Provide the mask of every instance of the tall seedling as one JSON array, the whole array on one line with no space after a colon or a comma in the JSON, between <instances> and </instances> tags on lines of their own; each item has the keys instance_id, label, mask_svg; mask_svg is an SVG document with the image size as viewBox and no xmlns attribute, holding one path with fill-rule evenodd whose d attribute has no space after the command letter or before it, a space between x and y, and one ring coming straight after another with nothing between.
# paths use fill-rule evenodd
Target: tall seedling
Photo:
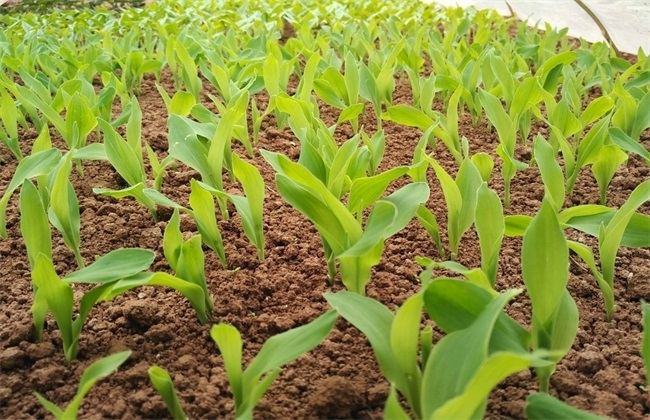
<instances>
[{"instance_id":1,"label":"tall seedling","mask_svg":"<svg viewBox=\"0 0 650 420\"><path fill-rule=\"evenodd\" d=\"M107 356L92 363L84 372L80 380L76 395L70 403L63 409L58 407L37 392L34 393L39 402L49 411L52 413L57 420L71 420L77 418L78 411L85 396L97 381L106 377L115 371L131 356L132 352L128 350Z\"/></svg>"},{"instance_id":2,"label":"tall seedling","mask_svg":"<svg viewBox=\"0 0 650 420\"><path fill-rule=\"evenodd\" d=\"M432 158L428 157L424 158L431 164L440 183L444 194L448 212L448 230L451 258L453 260L457 257L460 240L462 236L474 222L477 198L477 191L483 182L480 174L471 160L467 157L461 165L455 180Z\"/></svg>"},{"instance_id":3,"label":"tall seedling","mask_svg":"<svg viewBox=\"0 0 650 420\"><path fill-rule=\"evenodd\" d=\"M163 240L163 249L165 257L178 277L186 281L194 284L202 289L204 297L205 314L200 314L201 322L209 318L213 310L214 306L212 298L207 288L205 273L205 263L203 251L201 247L201 235L196 235L185 241L180 230L180 218L178 210L176 208L165 230Z\"/></svg>"},{"instance_id":4,"label":"tall seedling","mask_svg":"<svg viewBox=\"0 0 650 420\"><path fill-rule=\"evenodd\" d=\"M370 278L371 268L380 262L385 240L403 229L415 214L422 203L426 201L429 195L429 189L426 183L418 182L407 185L384 199L380 199L391 179L383 179L382 174L367 178L368 182L361 182L363 178L356 180L357 187L352 186L348 208L328 189L326 185L301 164L290 161L286 156L262 150L262 155L276 170L276 182L279 192L288 203L310 219L321 235L329 270L330 281L333 281L336 271L336 259L339 263L342 280L347 289L361 294L365 294L365 287ZM354 215L375 204L364 227L360 218Z\"/></svg>"},{"instance_id":5,"label":"tall seedling","mask_svg":"<svg viewBox=\"0 0 650 420\"><path fill-rule=\"evenodd\" d=\"M72 153L68 152L59 166L58 171L53 176L50 187L50 207L48 211L49 218L52 223L62 235L66 245L74 254L78 267L83 268L85 264L80 251L80 220L78 200L74 188L69 179L72 168Z\"/></svg>"},{"instance_id":6,"label":"tall seedling","mask_svg":"<svg viewBox=\"0 0 650 420\"><path fill-rule=\"evenodd\" d=\"M266 391L281 372L281 367L305 354L318 345L327 337L338 317L335 311L329 311L308 324L276 335L267 340L258 353L244 370L242 363L242 342L240 333L235 327L223 323L213 326L211 330L211 336L217 345L222 355L228 379L235 402L235 415L237 419L251 419L255 407Z\"/></svg>"},{"instance_id":7,"label":"tall seedling","mask_svg":"<svg viewBox=\"0 0 650 420\"><path fill-rule=\"evenodd\" d=\"M549 200L545 199L539 212L533 219L524 235L522 253L522 276L532 303L532 346L534 350L546 350L553 353L553 360L557 363L570 349L578 331L578 310L575 302L566 288L569 274L568 267L568 246L553 206ZM536 368L541 389L544 393L548 391L550 377L555 369L555 365Z\"/></svg>"},{"instance_id":8,"label":"tall seedling","mask_svg":"<svg viewBox=\"0 0 650 420\"><path fill-rule=\"evenodd\" d=\"M544 363L535 355L531 355L520 341L525 341L527 332L502 312L503 306L520 291L509 290L494 298L487 292L474 286L477 294L468 301L466 293L441 299L439 294L422 292L410 297L394 314L382 304L372 299L347 292L325 294L326 300L347 320L364 333L370 342L384 376L391 384L391 394L386 404L386 413L392 418L409 418L394 395L395 388L404 396L416 418L448 418L461 419L480 418L484 412L489 393L496 384L509 375L527 368L533 363ZM430 330L420 333L421 314L424 303L429 308L438 308L448 322L441 321L447 328L452 322L456 328L448 331L448 335L432 347ZM472 309L472 313L459 317L448 314L460 315L462 310ZM422 353L418 354L418 345L422 346ZM447 280L453 282L471 284L455 280Z\"/></svg>"}]
</instances>

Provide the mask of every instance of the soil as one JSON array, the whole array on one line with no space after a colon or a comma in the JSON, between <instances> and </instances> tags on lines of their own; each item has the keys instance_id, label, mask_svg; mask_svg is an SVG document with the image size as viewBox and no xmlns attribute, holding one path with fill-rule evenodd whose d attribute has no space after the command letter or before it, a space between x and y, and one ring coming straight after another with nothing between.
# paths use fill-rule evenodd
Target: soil
<instances>
[{"instance_id":1,"label":"soil","mask_svg":"<svg viewBox=\"0 0 650 420\"><path fill-rule=\"evenodd\" d=\"M163 402L149 382L146 369L155 364L169 370L186 412L192 418L234 417L234 405L220 355L208 332L212 324L201 325L188 302L179 294L164 288L142 287L94 307L81 335L78 360L66 364L54 319L49 318L42 341L32 340L30 310L32 291L28 263L19 229L18 199L12 197L7 218L9 238L0 242L0 418L43 418L49 415L32 394L35 390L62 407L73 398L83 370L96 359L127 348L134 354L117 372L96 384L83 401L80 418L168 418ZM260 170L268 187L264 213L266 257L262 262L244 234L237 214L220 223L230 268L222 268L214 252L206 248L206 277L215 302L214 323L226 321L239 329L245 344L245 362L250 360L270 336L309 322L328 309L322 293L344 289L339 282L328 286L326 265L317 231L309 221L283 201L275 187L273 169L260 157L259 148L281 152L295 159L299 152L299 142L288 128L279 130L272 116L264 121L252 161ZM576 258L571 261L569 288L580 309L580 328L573 349L561 362L552 380L552 394L580 409L615 418L640 419L650 416L650 400L645 385L643 362L639 354L641 338L640 299L650 300L650 249L620 249L616 263L616 315L607 323L601 294L589 270ZM257 418L381 418L389 388L362 333L341 318L328 338L317 348L286 367L254 411ZM130 199L116 200L95 195L92 187L121 188L119 177L108 162L84 162L84 177L73 173L72 180L80 202L82 254L88 264L94 257L122 247L144 247L156 252L155 270L170 271L162 255L162 237L167 221L154 222L146 209ZM432 241L420 224L413 222L387 242L381 263L375 269L366 293L394 310L419 289L417 255L440 259ZM487 418L523 418L526 396L538 389L534 373L527 370L500 383L489 399ZM143 112L143 138L163 157L167 148L166 110L152 80L146 78L139 99ZM512 204L506 213L535 215L545 192L536 168L518 172L512 184ZM411 163L412 151L422 133L418 130L385 122L386 154L380 170ZM615 175L608 193L608 206L619 207L635 187L650 176L650 167L633 154ZM521 239L505 238L496 286L501 290L523 285L520 274ZM469 141L472 154L483 150L493 155L499 140L483 123L473 127L468 114L461 118L460 131ZM189 180L199 175L180 163L164 177L163 192L180 203L188 203ZM598 202L598 188L589 171L583 171L566 206ZM439 184L430 171L431 198L426 205L437 215L446 245L446 205ZM477 235L470 229L461 242L459 262L473 268L480 260ZM54 263L61 276L76 269L73 256L58 235L54 235ZM524 292L506 310L525 326L530 324L530 304ZM17 163L4 147L0 150L2 191L8 184ZM457 164L441 144L434 157L453 174ZM408 83L399 79L394 96L397 103L410 101ZM367 132L373 132L376 120L369 106L361 120ZM321 117L329 124L335 123L338 112L321 103ZM503 195L498 162L490 186ZM354 134L346 123L335 131L339 141ZM520 144L517 154L524 160L530 159L530 142ZM36 134L33 130L23 133L22 143L27 151ZM182 229L187 233L197 233L192 220L183 216ZM593 246L597 242L578 232L568 232ZM255 99L262 110L268 99L264 92ZM162 85L173 92L171 77L164 75ZM650 133L645 132L641 143L650 150ZM237 184L227 183L226 188L237 192ZM398 179L391 191L408 181ZM56 143L63 144L55 132L50 133ZM240 156L246 155L242 147L234 145ZM544 126L533 127L533 135ZM649 213L647 203L640 211Z\"/></svg>"}]
</instances>

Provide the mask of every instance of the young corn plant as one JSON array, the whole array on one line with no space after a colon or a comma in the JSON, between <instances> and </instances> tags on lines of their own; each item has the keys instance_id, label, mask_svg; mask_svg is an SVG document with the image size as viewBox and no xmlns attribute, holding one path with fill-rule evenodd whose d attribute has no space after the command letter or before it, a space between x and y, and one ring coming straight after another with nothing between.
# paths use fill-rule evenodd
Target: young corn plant
<instances>
[{"instance_id":1,"label":"young corn plant","mask_svg":"<svg viewBox=\"0 0 650 420\"><path fill-rule=\"evenodd\" d=\"M383 119L395 122L401 124L420 128L424 132L432 128L433 134L440 139L459 165L462 163L463 159L462 141L458 132L458 107L459 101L463 92L463 87L459 85L454 92L449 101L448 108L448 112L446 116L433 111L427 112L408 105L396 105L388 107L386 112L382 116Z\"/></svg>"},{"instance_id":2,"label":"young corn plant","mask_svg":"<svg viewBox=\"0 0 650 420\"><path fill-rule=\"evenodd\" d=\"M0 85L0 124L0 139L5 145L19 161L24 157L20 149L18 135L18 117L19 110L10 94Z\"/></svg>"},{"instance_id":3,"label":"young corn plant","mask_svg":"<svg viewBox=\"0 0 650 420\"><path fill-rule=\"evenodd\" d=\"M313 80L313 89L320 98L329 105L342 111L337 121L337 125L349 120L353 128L354 132L358 132L359 127L358 122L358 118L364 109L364 104L359 102L360 78L357 60L349 50L345 56L345 73L341 74L335 67L328 67L322 74L322 78Z\"/></svg>"},{"instance_id":4,"label":"young corn plant","mask_svg":"<svg viewBox=\"0 0 650 420\"><path fill-rule=\"evenodd\" d=\"M173 214L165 230L163 238L163 249L165 257L178 277L199 287L203 291L204 300L201 306L205 310L199 315L202 323L210 317L214 307L213 300L207 288L205 273L205 263L204 254L201 245L201 235L196 235L185 241L180 230L180 219L178 209L175 209Z\"/></svg>"},{"instance_id":5,"label":"young corn plant","mask_svg":"<svg viewBox=\"0 0 650 420\"><path fill-rule=\"evenodd\" d=\"M458 250L461 237L471 226L474 222L477 199L477 192L479 188L483 183L481 175L471 159L465 158L462 163L455 180L439 165L435 159L425 156L425 160L432 166L443 190L448 211L448 231L451 260L455 260L458 254Z\"/></svg>"},{"instance_id":6,"label":"young corn plant","mask_svg":"<svg viewBox=\"0 0 650 420\"><path fill-rule=\"evenodd\" d=\"M188 418L182 407L178 396L174 387L173 382L168 372L162 368L157 366L151 366L148 370L148 375L152 384L163 400L173 420L185 420Z\"/></svg>"},{"instance_id":7,"label":"young corn plant","mask_svg":"<svg viewBox=\"0 0 650 420\"><path fill-rule=\"evenodd\" d=\"M379 263L383 251L384 241L403 229L416 213L420 205L428 199L429 189L426 183L418 182L407 185L384 199L379 199L392 179L400 175L392 172L388 177L382 174L367 178L359 178L352 184L347 208L340 200L326 185L301 164L292 162L286 156L262 150L262 155L276 171L276 185L283 198L312 222L320 233L328 265L330 281L334 280L336 273L336 261L338 261L342 280L347 289L356 293L365 294L365 287L370 279L372 267ZM364 226L362 222L362 211L370 206L374 206Z\"/></svg>"},{"instance_id":8,"label":"young corn plant","mask_svg":"<svg viewBox=\"0 0 650 420\"><path fill-rule=\"evenodd\" d=\"M52 172L49 186L50 196L48 214L50 221L62 235L65 245L73 252L76 261L79 268L83 268L85 263L80 251L80 219L78 199L69 177L72 169L72 160L73 154L69 151L60 162L58 170Z\"/></svg>"},{"instance_id":9,"label":"young corn plant","mask_svg":"<svg viewBox=\"0 0 650 420\"><path fill-rule=\"evenodd\" d=\"M246 112L249 97L247 92L243 91L241 95L231 101L232 103L222 115L216 127L212 126L212 131L206 131L204 125L198 125L190 120L174 114L170 115L168 122L169 128L169 154L199 172L204 183L218 190L223 191L222 169L232 170L232 162L231 139L235 125ZM219 199L219 205L224 218L228 218L225 200Z\"/></svg>"},{"instance_id":10,"label":"young corn plant","mask_svg":"<svg viewBox=\"0 0 650 420\"><path fill-rule=\"evenodd\" d=\"M97 127L97 119L87 95L78 91L71 94L65 92L66 88L72 89L74 85L68 87L63 85L59 88L61 94L52 99L49 95L44 99L27 87L16 85L17 98L20 102L40 111L49 123L53 125L62 137L70 149L79 149L85 146L88 135ZM67 111L65 120L60 114L63 110ZM96 98L93 90L92 98Z\"/></svg>"},{"instance_id":11,"label":"young corn plant","mask_svg":"<svg viewBox=\"0 0 650 420\"><path fill-rule=\"evenodd\" d=\"M533 218L524 235L522 250L522 276L532 303L532 349L537 350L546 350L553 353L552 357L553 365L536 368L541 392L548 392L550 377L555 370L555 365L570 349L578 331L578 310L575 302L566 288L569 275L568 267L569 249L555 210L549 200L545 199L538 214Z\"/></svg>"},{"instance_id":12,"label":"young corn plant","mask_svg":"<svg viewBox=\"0 0 650 420\"><path fill-rule=\"evenodd\" d=\"M251 419L255 407L266 391L281 372L281 367L305 354L317 346L328 336L338 317L336 311L328 311L308 324L276 335L267 340L258 353L244 370L242 363L242 342L240 333L236 328L230 325L221 323L212 327L210 334L220 351L223 359L227 376L235 402L235 418L240 419Z\"/></svg>"},{"instance_id":13,"label":"young corn plant","mask_svg":"<svg viewBox=\"0 0 650 420\"><path fill-rule=\"evenodd\" d=\"M485 411L487 398L493 387L506 377L535 364L546 363L536 355L528 353L526 344L529 337L527 331L502 312L504 305L521 291L511 290L495 296L467 282L447 280L474 287L474 295L446 295L444 300L440 295L429 292L429 286L425 285L423 291L407 299L395 314L375 300L348 292L328 293L324 297L337 312L366 335L374 351L384 376L391 384L391 394L386 404L385 413L391 413L391 418L410 418L396 399L395 389L402 394L416 418L480 418ZM443 328L449 328L448 335L432 346L430 329L420 332L422 306L437 309L442 315L433 319ZM422 349L421 358L417 349L420 344ZM443 294L445 288L437 288ZM437 284L437 279L429 285Z\"/></svg>"},{"instance_id":14,"label":"young corn plant","mask_svg":"<svg viewBox=\"0 0 650 420\"><path fill-rule=\"evenodd\" d=\"M487 277L490 284L494 289L497 277L500 250L505 231L505 220L502 205L497 193L487 187L485 181L477 191L477 201L474 221L479 240L481 255L481 268Z\"/></svg>"},{"instance_id":15,"label":"young corn plant","mask_svg":"<svg viewBox=\"0 0 650 420\"><path fill-rule=\"evenodd\" d=\"M11 180L0 200L0 237L7 239L6 216L6 211L9 201L15 190L19 188L28 179L46 176L52 172L59 164L62 158L61 153L58 149L49 149L38 152L26 157L18 164Z\"/></svg>"},{"instance_id":16,"label":"young corn plant","mask_svg":"<svg viewBox=\"0 0 650 420\"><path fill-rule=\"evenodd\" d=\"M70 403L63 410L48 400L36 391L34 394L39 402L58 420L69 420L76 419L80 407L84 397L90 390L94 386L96 382L108 376L115 371L131 356L132 352L129 350L107 356L92 363L84 372L80 380L76 395Z\"/></svg>"},{"instance_id":17,"label":"young corn plant","mask_svg":"<svg viewBox=\"0 0 650 420\"><path fill-rule=\"evenodd\" d=\"M49 309L52 313L61 333L63 348L66 360L70 361L76 359L78 348L78 341L84 323L92 308L110 289L116 281L139 274L150 266L154 258L153 252L141 249L123 249L114 251L100 258L91 265L68 275L64 278L60 278L54 268L52 261L47 255L42 253L36 256L31 274L35 289L34 305L32 309L35 316L35 329L39 337L43 327L44 315ZM84 283L99 283L101 286L96 287L83 295L80 302L77 317L73 318L74 306L73 290L71 286L73 282Z\"/></svg>"},{"instance_id":18,"label":"young corn plant","mask_svg":"<svg viewBox=\"0 0 650 420\"><path fill-rule=\"evenodd\" d=\"M143 190L143 194L155 204L173 208L191 215L195 221L204 243L216 252L223 266L228 267L223 240L216 219L216 208L214 202L214 197L224 201L228 200L233 203L237 212L240 216L244 232L251 242L257 248L259 260L263 260L265 243L263 227L263 205L265 194L265 188L263 179L255 166L242 160L237 154L233 154L233 173L242 186L245 196L223 192L201 181L191 180L190 208L183 207L153 189Z\"/></svg>"},{"instance_id":19,"label":"young corn plant","mask_svg":"<svg viewBox=\"0 0 650 420\"><path fill-rule=\"evenodd\" d=\"M126 140L114 129L112 124L100 119L99 125L104 134L104 147L107 159L122 178L130 186L120 190L115 190L104 188L93 188L94 193L118 199L131 196L147 208L156 222L159 218L155 203L146 195L147 181L142 150L141 128L142 122L142 114L137 99L133 97L130 104L131 109L126 128ZM161 163L157 159L152 150L149 155L155 177L154 188L159 189L165 167L171 164L173 158L169 158ZM151 148L147 144L148 152Z\"/></svg>"},{"instance_id":20,"label":"young corn plant","mask_svg":"<svg viewBox=\"0 0 650 420\"><path fill-rule=\"evenodd\" d=\"M608 320L611 320L615 311L615 303L613 289L613 266L619 246L634 247L650 247L650 217L636 212L643 203L649 200L648 193L648 181L638 185L625 204L617 210L601 205L584 205L572 207L561 211L558 216L562 229L571 228L584 232L599 239L599 250L602 246L600 269L591 248L577 241L568 241L569 249L578 255L590 269L595 278L603 296ZM532 221L532 217L521 215L514 215L505 217L505 235L510 236L522 236ZM609 264L608 278L604 277L605 269L603 264ZM553 200L547 188L547 199L551 204ZM602 258L603 252L606 258Z\"/></svg>"},{"instance_id":21,"label":"young corn plant","mask_svg":"<svg viewBox=\"0 0 650 420\"><path fill-rule=\"evenodd\" d=\"M490 122L496 129L500 143L496 152L503 162L501 172L504 182L504 207L510 207L510 186L517 170L525 169L528 165L514 158L518 126L520 119L530 122L529 109L543 98L542 90L537 80L533 78L519 86L514 94L513 100L508 113L504 110L499 99L491 93L484 90L479 91L480 101ZM526 137L522 136L525 142Z\"/></svg>"}]
</instances>

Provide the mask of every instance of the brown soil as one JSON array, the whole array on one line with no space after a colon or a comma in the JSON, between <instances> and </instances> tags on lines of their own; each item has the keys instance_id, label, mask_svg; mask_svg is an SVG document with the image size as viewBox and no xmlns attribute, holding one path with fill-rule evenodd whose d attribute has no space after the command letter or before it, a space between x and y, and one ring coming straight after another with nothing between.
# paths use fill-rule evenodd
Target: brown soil
<instances>
[{"instance_id":1,"label":"brown soil","mask_svg":"<svg viewBox=\"0 0 650 420\"><path fill-rule=\"evenodd\" d=\"M86 397L79 415L83 418L160 418L169 416L161 400L148 381L147 370L153 363L169 370L188 416L195 418L233 417L234 408L221 357L209 335L210 325L200 325L191 307L181 295L167 289L143 287L94 308L81 335L78 361L65 363L56 324L50 318L42 342L32 341L30 309L32 293L28 263L19 230L17 200L14 196L8 212L9 239L0 241L0 305L0 418L46 417L47 413L32 394L35 390L62 407L72 399L82 372L94 360L125 348L132 349L133 355L117 372L97 384ZM214 322L229 322L239 329L245 344L245 360L250 360L270 336L308 322L329 309L321 294L342 289L340 282L329 288L321 244L312 224L282 200L275 188L273 171L260 156L257 149L280 151L296 159L300 145L289 129L278 130L272 117L264 122L253 160L268 184L265 208L266 260L257 261L256 251L243 234L238 215L220 223L231 270L222 268L213 252L206 248L206 274L215 302ZM616 267L616 297L618 308L613 322L606 322L601 295L593 278L581 261L572 260L569 289L580 307L580 329L575 344L552 378L552 393L576 407L616 418L639 419L650 416L650 406L639 349L641 338L639 298L650 300L650 249L620 249ZM389 388L362 333L341 319L329 337L313 351L286 367L254 412L260 418L380 418ZM154 223L146 209L130 199L117 201L92 194L92 187L119 188L119 178L107 162L85 162L85 177L73 176L73 182L80 201L82 253L87 261L121 247L144 247L156 251L155 270L170 269L162 256L162 235L167 222ZM414 221L403 231L387 241L384 254L368 286L368 294L394 309L419 289L417 255L439 258L427 233ZM533 372L524 372L507 379L490 397L487 416L491 418L522 418L526 396L538 388ZM139 100L143 111L143 137L162 155L167 147L166 110L151 80L145 80ZM518 172L512 186L512 205L506 213L533 215L540 207L544 190L536 169ZM386 123L387 149L382 170L411 162L413 149L421 134L418 130ZM609 206L621 206L635 186L650 176L650 168L633 155L615 176L609 194ZM521 239L505 239L498 283L500 289L522 286L520 271ZM180 164L165 176L163 192L180 203L187 203L190 179L198 174ZM484 126L472 127L468 114L461 121L460 133L469 139L472 153L486 151L493 154L498 140ZM583 172L567 205L598 202L598 188L588 171ZM440 186L430 172L431 197L427 205L436 214L443 233L446 229L446 208ZM480 259L476 235L472 230L463 237L459 262L475 267ZM61 276L75 269L74 257L55 235L54 254L56 268ZM527 326L531 310L526 295L519 296L507 310ZM15 161L4 147L0 152L3 168L0 183L5 189L15 168ZM453 160L441 144L435 156L449 171L456 172ZM396 102L407 102L411 94L401 81L395 93ZM331 125L339 113L322 105L321 117ZM370 107L363 120L367 131L376 124ZM337 130L337 138L344 139L353 134L346 124ZM504 189L497 174L489 184L502 195ZM185 232L196 232L192 221L184 218L182 227ZM520 147L519 154L530 157L530 143ZM22 143L29 145L36 133L26 132ZM171 91L172 82L167 76L162 85ZM644 147L650 148L650 136L645 132ZM257 100L262 108L267 99L263 93ZM648 204L640 210L648 214Z\"/></svg>"}]
</instances>

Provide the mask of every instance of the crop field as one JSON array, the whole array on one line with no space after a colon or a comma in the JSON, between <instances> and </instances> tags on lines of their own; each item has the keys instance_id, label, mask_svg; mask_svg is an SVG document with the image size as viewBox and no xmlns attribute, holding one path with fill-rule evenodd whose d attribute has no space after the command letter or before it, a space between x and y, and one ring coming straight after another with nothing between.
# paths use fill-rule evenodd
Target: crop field
<instances>
[{"instance_id":1,"label":"crop field","mask_svg":"<svg viewBox=\"0 0 650 420\"><path fill-rule=\"evenodd\" d=\"M410 1L220 0L211 1L159 1L140 7L86 7L25 11L4 7L0 18L0 418L324 418L451 419L648 418L650 414L650 199L650 64L644 52L621 56L605 43L589 44L550 27L532 27L489 10L450 8Z\"/></svg>"}]
</instances>

